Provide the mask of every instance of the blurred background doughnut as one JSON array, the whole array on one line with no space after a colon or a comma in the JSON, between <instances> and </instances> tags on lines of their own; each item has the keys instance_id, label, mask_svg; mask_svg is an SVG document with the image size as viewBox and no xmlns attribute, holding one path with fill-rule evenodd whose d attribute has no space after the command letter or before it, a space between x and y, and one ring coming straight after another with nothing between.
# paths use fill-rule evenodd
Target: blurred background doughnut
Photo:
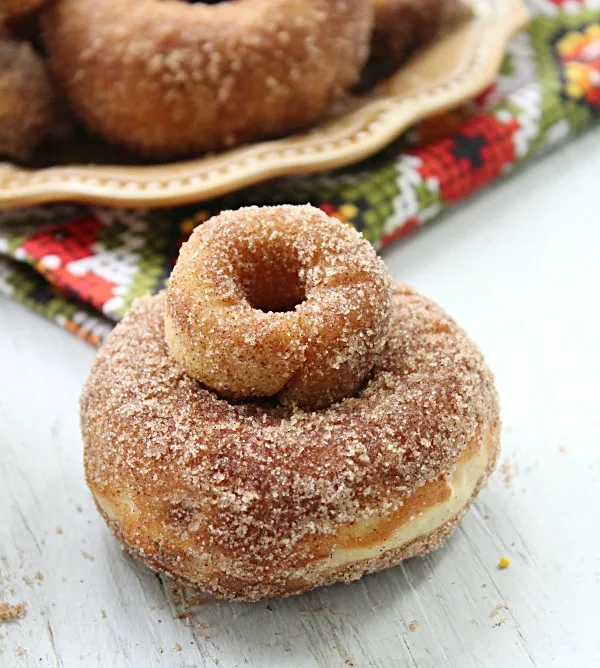
<instances>
[{"instance_id":1,"label":"blurred background doughnut","mask_svg":"<svg viewBox=\"0 0 600 668\"><path fill-rule=\"evenodd\" d=\"M414 51L430 41L446 29L452 27L469 15L469 8L460 0L373 0L375 13L374 26L371 43L371 57L377 60L386 60L398 63L403 60Z\"/></svg>"},{"instance_id":2,"label":"blurred background doughnut","mask_svg":"<svg viewBox=\"0 0 600 668\"><path fill-rule=\"evenodd\" d=\"M0 39L0 154L18 161L29 160L37 146L54 131L58 123L57 98L42 57L35 52L29 43Z\"/></svg>"},{"instance_id":3,"label":"blurred background doughnut","mask_svg":"<svg viewBox=\"0 0 600 668\"><path fill-rule=\"evenodd\" d=\"M370 0L243 0L212 5L166 0L57 0L41 13L43 33L53 71L77 114L89 128L109 141L153 158L180 156L231 146L254 139L281 135L309 125L324 112L329 103L356 82L368 53L373 8Z\"/></svg>"}]
</instances>

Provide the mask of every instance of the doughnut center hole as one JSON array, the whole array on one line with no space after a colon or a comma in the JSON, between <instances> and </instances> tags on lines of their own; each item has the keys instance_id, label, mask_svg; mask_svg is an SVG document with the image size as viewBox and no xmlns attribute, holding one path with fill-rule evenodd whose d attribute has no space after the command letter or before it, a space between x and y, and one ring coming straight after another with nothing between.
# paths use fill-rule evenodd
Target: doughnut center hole
<instances>
[{"instance_id":1,"label":"doughnut center hole","mask_svg":"<svg viewBox=\"0 0 600 668\"><path fill-rule=\"evenodd\" d=\"M267 313L271 312L278 313L293 312L297 306L304 302L306 298L305 284L300 277L300 264L294 253L285 248L273 248L263 252L257 252L240 272L240 282L248 302L253 308Z\"/></svg>"}]
</instances>

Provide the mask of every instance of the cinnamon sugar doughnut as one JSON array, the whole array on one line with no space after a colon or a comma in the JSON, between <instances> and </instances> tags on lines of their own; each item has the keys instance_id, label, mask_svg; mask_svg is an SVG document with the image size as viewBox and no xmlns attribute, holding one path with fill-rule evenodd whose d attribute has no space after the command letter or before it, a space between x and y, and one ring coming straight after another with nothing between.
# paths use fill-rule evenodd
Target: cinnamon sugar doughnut
<instances>
[{"instance_id":1,"label":"cinnamon sugar doughnut","mask_svg":"<svg viewBox=\"0 0 600 668\"><path fill-rule=\"evenodd\" d=\"M294 594L322 585L351 580L436 548L451 534L496 463L499 444L498 404L491 374L476 346L441 308L404 285L394 284L387 340L365 384L353 395L318 411L306 411L270 400L232 403L191 378L171 355L165 339L166 294L139 299L99 353L83 392L81 410L87 480L102 515L123 547L156 570L165 571L180 581L230 599L251 600ZM279 301L287 307L299 297L293 290L288 300L279 292Z\"/></svg>"},{"instance_id":2,"label":"cinnamon sugar doughnut","mask_svg":"<svg viewBox=\"0 0 600 668\"><path fill-rule=\"evenodd\" d=\"M374 12L374 27L371 42L371 56L379 60L402 61L416 49L427 43L446 29L450 28L469 15L469 10L462 0L373 0Z\"/></svg>"},{"instance_id":3,"label":"cinnamon sugar doughnut","mask_svg":"<svg viewBox=\"0 0 600 668\"><path fill-rule=\"evenodd\" d=\"M369 243L353 229L310 206L248 207L222 213L197 228L183 248L169 283L165 324L166 340L171 353L188 374L224 396L235 399L278 395L279 401L310 409L321 408L355 392L371 369L385 342L391 304L391 284L386 268Z\"/></svg>"},{"instance_id":4,"label":"cinnamon sugar doughnut","mask_svg":"<svg viewBox=\"0 0 600 668\"><path fill-rule=\"evenodd\" d=\"M372 20L371 0L235 0L214 5L168 0L56 0L43 14L45 41L56 74L79 117L94 131L112 142L152 157L169 157L228 147L245 141L288 133L313 122L333 99L355 82L367 54Z\"/></svg>"},{"instance_id":5,"label":"cinnamon sugar doughnut","mask_svg":"<svg viewBox=\"0 0 600 668\"><path fill-rule=\"evenodd\" d=\"M22 161L28 161L37 146L54 131L58 120L58 110L56 94L47 73L43 59L36 53L28 43L5 39L0 39L0 156Z\"/></svg>"}]
</instances>

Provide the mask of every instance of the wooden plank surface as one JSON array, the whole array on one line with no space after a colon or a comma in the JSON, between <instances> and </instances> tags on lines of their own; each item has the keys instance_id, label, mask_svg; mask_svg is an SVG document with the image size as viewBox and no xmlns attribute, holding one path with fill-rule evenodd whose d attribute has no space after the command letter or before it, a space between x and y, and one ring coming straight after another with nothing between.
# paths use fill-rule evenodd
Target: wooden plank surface
<instances>
[{"instance_id":1,"label":"wooden plank surface","mask_svg":"<svg viewBox=\"0 0 600 668\"><path fill-rule=\"evenodd\" d=\"M342 666L495 667L600 665L600 640L595 621L600 613L600 308L600 133L596 131L477 198L384 254L393 274L440 302L479 342L497 376L504 419L502 465L452 540L438 552L350 585L320 590L296 598L247 605L198 600L194 592L173 590L167 581L122 554L97 514L83 480L76 399L94 355L93 349L15 304L0 300L0 601L26 602L29 610L23 620L0 626L0 666L124 666L328 667ZM496 569L502 554L512 559L508 570Z\"/></svg>"}]
</instances>

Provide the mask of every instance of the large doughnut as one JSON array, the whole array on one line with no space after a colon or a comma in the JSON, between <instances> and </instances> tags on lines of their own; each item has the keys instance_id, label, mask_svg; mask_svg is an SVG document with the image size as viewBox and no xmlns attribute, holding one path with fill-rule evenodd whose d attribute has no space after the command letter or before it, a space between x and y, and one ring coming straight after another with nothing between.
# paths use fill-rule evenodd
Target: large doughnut
<instances>
[{"instance_id":1,"label":"large doughnut","mask_svg":"<svg viewBox=\"0 0 600 668\"><path fill-rule=\"evenodd\" d=\"M445 30L452 27L469 14L469 10L463 0L372 0L375 14L373 32L371 42L371 54L374 59L401 62L415 50L426 44Z\"/></svg>"},{"instance_id":2,"label":"large doughnut","mask_svg":"<svg viewBox=\"0 0 600 668\"><path fill-rule=\"evenodd\" d=\"M321 408L355 392L370 371L385 342L391 305L391 284L386 268L369 243L353 229L310 206L250 207L223 213L197 228L183 248L169 283L165 324L166 340L172 355L191 376L228 398L266 397L278 394L278 400L308 409Z\"/></svg>"},{"instance_id":3,"label":"large doughnut","mask_svg":"<svg viewBox=\"0 0 600 668\"><path fill-rule=\"evenodd\" d=\"M4 39L0 39L0 155L19 161L26 161L30 159L36 147L55 130L58 120L58 111L57 98L51 81L48 76L43 59L36 53L28 43Z\"/></svg>"},{"instance_id":4,"label":"large doughnut","mask_svg":"<svg viewBox=\"0 0 600 668\"><path fill-rule=\"evenodd\" d=\"M235 0L214 5L192 4L178 0L56 0L43 14L45 40L54 69L76 112L90 128L108 140L152 157L174 156L218 149L254 139L288 133L313 122L331 101L356 81L367 54L372 21L371 0Z\"/></svg>"},{"instance_id":5,"label":"large doughnut","mask_svg":"<svg viewBox=\"0 0 600 668\"><path fill-rule=\"evenodd\" d=\"M232 404L187 375L169 353L164 330L167 294L139 299L100 351L82 395L81 412L87 480L102 515L121 544L151 567L221 597L246 600L288 595L339 581L349 581L436 548L451 534L495 465L499 446L499 416L493 377L474 343L438 306L404 286L395 283L387 342L364 385L354 395L314 413L264 400Z\"/></svg>"}]
</instances>

